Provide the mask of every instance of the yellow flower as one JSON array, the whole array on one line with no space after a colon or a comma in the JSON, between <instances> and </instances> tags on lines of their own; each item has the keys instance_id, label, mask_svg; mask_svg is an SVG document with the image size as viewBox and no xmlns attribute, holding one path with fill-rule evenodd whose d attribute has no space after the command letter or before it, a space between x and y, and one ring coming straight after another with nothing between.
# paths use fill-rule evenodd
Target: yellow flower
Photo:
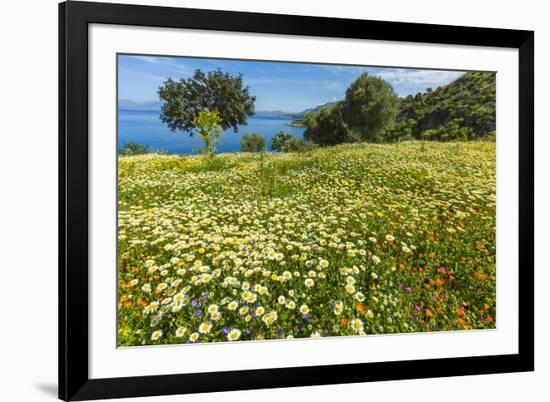
<instances>
[{"instance_id":1,"label":"yellow flower","mask_svg":"<svg viewBox=\"0 0 550 402\"><path fill-rule=\"evenodd\" d=\"M153 332L151 336L151 340L155 341L161 338L163 334L163 331L161 330L157 330Z\"/></svg>"}]
</instances>

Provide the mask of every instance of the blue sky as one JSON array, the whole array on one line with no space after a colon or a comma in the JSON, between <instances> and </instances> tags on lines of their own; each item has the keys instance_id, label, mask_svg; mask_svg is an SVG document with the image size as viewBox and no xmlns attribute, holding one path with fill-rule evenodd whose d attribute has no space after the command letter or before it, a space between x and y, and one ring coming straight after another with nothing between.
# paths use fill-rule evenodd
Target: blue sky
<instances>
[{"instance_id":1,"label":"blue sky","mask_svg":"<svg viewBox=\"0 0 550 402\"><path fill-rule=\"evenodd\" d=\"M463 72L451 71L378 67L366 67L276 62L250 61L175 57L162 57L119 55L119 99L127 104L158 103L157 88L168 78L178 79L191 77L195 69L199 68L206 72L220 67L223 71L233 74L243 73L244 83L250 88L250 93L256 97L255 107L257 111L269 111L278 110L288 112L297 112L329 102L343 99L346 89L355 78L364 72L382 77L390 83L399 96L405 96L447 84L460 76Z\"/></svg>"}]
</instances>

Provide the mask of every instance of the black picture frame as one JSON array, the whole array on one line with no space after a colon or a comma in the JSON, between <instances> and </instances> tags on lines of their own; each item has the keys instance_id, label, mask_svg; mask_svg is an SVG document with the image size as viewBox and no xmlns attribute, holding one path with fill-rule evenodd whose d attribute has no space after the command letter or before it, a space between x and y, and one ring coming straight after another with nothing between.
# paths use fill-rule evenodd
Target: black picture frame
<instances>
[{"instance_id":1,"label":"black picture frame","mask_svg":"<svg viewBox=\"0 0 550 402\"><path fill-rule=\"evenodd\" d=\"M65 400L81 400L282 387L481 374L530 371L534 370L534 31L359 20L192 9L70 1L59 4L59 398ZM519 259L517 263L519 278L519 342L517 354L304 367L98 379L89 379L88 328L88 184L88 25L92 23L156 27L187 28L207 30L313 36L514 48L519 51Z\"/></svg>"}]
</instances>

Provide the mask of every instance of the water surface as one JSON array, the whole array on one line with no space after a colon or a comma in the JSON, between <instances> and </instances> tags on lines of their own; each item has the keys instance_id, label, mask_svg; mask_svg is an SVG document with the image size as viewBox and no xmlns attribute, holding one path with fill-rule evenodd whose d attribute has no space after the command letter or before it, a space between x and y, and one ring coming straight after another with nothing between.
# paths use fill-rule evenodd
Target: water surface
<instances>
[{"instance_id":1,"label":"water surface","mask_svg":"<svg viewBox=\"0 0 550 402\"><path fill-rule=\"evenodd\" d=\"M198 136L191 137L187 134L179 132L174 133L159 119L160 111L119 110L118 117L118 143L120 147L130 142L149 146L150 151L163 150L170 153L185 154L197 153L204 144ZM239 126L237 134L231 129L226 130L220 139L221 143L218 147L217 153L240 151L240 140L245 133L259 133L266 139L267 148L271 149L271 140L276 132L283 131L299 137L303 135L304 128L288 126L291 120L287 118L252 116L248 118L248 125Z\"/></svg>"}]
</instances>

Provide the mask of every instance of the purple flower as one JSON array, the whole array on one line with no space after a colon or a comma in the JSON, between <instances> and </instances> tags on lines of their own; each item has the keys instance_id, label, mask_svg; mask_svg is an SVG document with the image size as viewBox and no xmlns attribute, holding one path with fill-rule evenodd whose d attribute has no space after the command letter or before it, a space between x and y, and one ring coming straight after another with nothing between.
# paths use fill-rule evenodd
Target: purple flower
<instances>
[{"instance_id":1,"label":"purple flower","mask_svg":"<svg viewBox=\"0 0 550 402\"><path fill-rule=\"evenodd\" d=\"M409 293L413 292L411 291L413 290L409 287L408 286L405 290Z\"/></svg>"},{"instance_id":2,"label":"purple flower","mask_svg":"<svg viewBox=\"0 0 550 402\"><path fill-rule=\"evenodd\" d=\"M227 326L223 326L225 327L222 327L222 332L227 335L230 331L230 330Z\"/></svg>"},{"instance_id":3,"label":"purple flower","mask_svg":"<svg viewBox=\"0 0 550 402\"><path fill-rule=\"evenodd\" d=\"M417 303L415 306L415 307L418 312L422 311L421 310L420 305L419 307Z\"/></svg>"},{"instance_id":4,"label":"purple flower","mask_svg":"<svg viewBox=\"0 0 550 402\"><path fill-rule=\"evenodd\" d=\"M437 301L437 296L433 295L432 298L432 300Z\"/></svg>"},{"instance_id":5,"label":"purple flower","mask_svg":"<svg viewBox=\"0 0 550 402\"><path fill-rule=\"evenodd\" d=\"M203 313L204 312L200 309L197 309L195 312L195 313L197 316L201 316Z\"/></svg>"},{"instance_id":6,"label":"purple flower","mask_svg":"<svg viewBox=\"0 0 550 402\"><path fill-rule=\"evenodd\" d=\"M197 300L193 300L192 302L191 300L191 304L194 308L195 307L198 305L198 301Z\"/></svg>"},{"instance_id":7,"label":"purple flower","mask_svg":"<svg viewBox=\"0 0 550 402\"><path fill-rule=\"evenodd\" d=\"M246 328L245 330L246 334L250 334L252 332L250 328Z\"/></svg>"}]
</instances>

